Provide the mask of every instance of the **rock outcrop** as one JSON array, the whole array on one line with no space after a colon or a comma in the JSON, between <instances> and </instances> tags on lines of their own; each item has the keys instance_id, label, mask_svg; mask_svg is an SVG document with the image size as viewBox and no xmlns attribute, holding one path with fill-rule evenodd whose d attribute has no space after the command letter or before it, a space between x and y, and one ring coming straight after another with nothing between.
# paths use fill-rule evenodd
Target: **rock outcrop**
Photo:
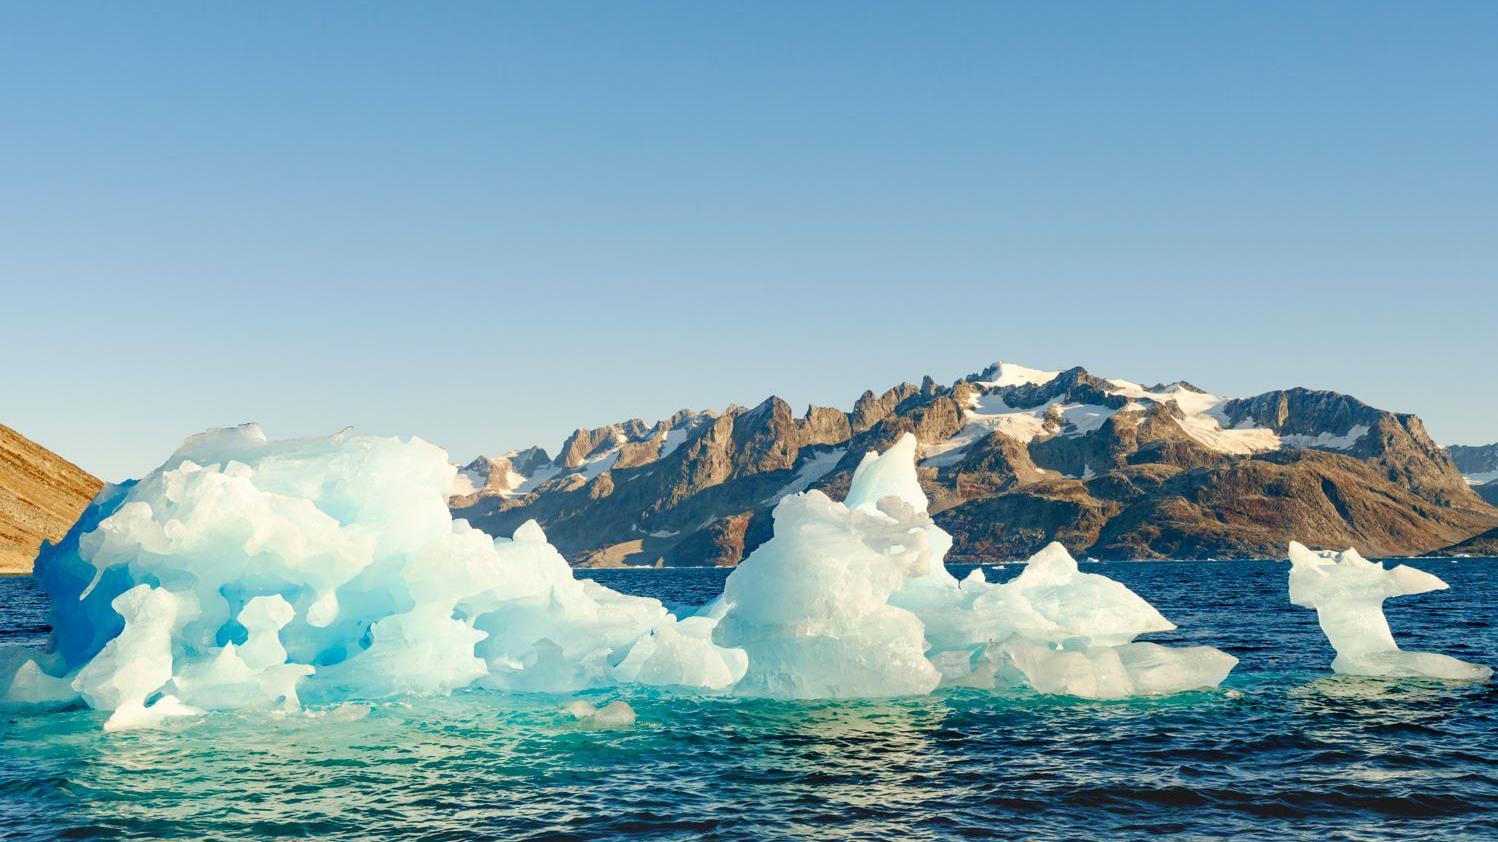
<instances>
[{"instance_id":1,"label":"rock outcrop","mask_svg":"<svg viewBox=\"0 0 1498 842\"><path fill-rule=\"evenodd\" d=\"M56 541L64 535L101 487L100 481L80 468L4 425L0 425L0 573L28 573L43 540Z\"/></svg>"},{"instance_id":2,"label":"rock outcrop","mask_svg":"<svg viewBox=\"0 0 1498 842\"><path fill-rule=\"evenodd\" d=\"M1441 549L1435 554L1453 556L1498 557L1498 527L1453 545Z\"/></svg>"}]
</instances>

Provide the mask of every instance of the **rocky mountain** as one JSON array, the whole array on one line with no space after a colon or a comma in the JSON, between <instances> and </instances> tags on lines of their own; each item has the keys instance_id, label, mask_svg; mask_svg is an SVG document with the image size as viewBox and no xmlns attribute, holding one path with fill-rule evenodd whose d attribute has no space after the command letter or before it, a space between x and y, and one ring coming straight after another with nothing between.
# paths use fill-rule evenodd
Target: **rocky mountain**
<instances>
[{"instance_id":1,"label":"rocky mountain","mask_svg":"<svg viewBox=\"0 0 1498 842\"><path fill-rule=\"evenodd\" d=\"M67 531L100 488L101 482L83 470L4 425L0 425L0 573L28 573L43 540L57 540Z\"/></svg>"},{"instance_id":2,"label":"rocky mountain","mask_svg":"<svg viewBox=\"0 0 1498 842\"><path fill-rule=\"evenodd\" d=\"M1442 555L1486 557L1498 557L1498 526L1485 532L1461 542L1444 548L1435 554Z\"/></svg>"},{"instance_id":3,"label":"rocky mountain","mask_svg":"<svg viewBox=\"0 0 1498 842\"><path fill-rule=\"evenodd\" d=\"M1498 506L1498 443L1479 446L1468 446L1456 445L1448 447L1447 451L1457 467L1477 494L1492 505Z\"/></svg>"},{"instance_id":4,"label":"rocky mountain","mask_svg":"<svg viewBox=\"0 0 1498 842\"><path fill-rule=\"evenodd\" d=\"M1498 511L1474 495L1449 455L1430 439L1417 416L1379 410L1344 394L1296 388L1231 400L1181 381L1150 386L1096 376L1082 368L1049 372L1000 362L946 386L928 378L859 396L848 411L814 406L799 414L778 397L719 413L683 411L654 425L638 420L573 433L553 460L537 448L476 460L464 469L451 501L455 514L494 534L506 535L532 517L571 561L587 565L732 565L770 535L772 506L785 494L816 488L839 498L864 452L884 449L907 431L920 441L919 470L935 519L955 537L952 561L1020 558L1057 539L1077 553L1107 558L1279 557L1291 538L1314 545L1355 546L1368 555L1414 555L1458 543L1498 525Z\"/></svg>"}]
</instances>

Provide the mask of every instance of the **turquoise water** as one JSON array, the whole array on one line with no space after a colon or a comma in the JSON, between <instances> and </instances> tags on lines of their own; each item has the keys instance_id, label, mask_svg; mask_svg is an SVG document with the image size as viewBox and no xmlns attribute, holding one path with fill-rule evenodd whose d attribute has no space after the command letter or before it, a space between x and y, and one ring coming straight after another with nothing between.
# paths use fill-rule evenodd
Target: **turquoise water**
<instances>
[{"instance_id":1,"label":"turquoise water","mask_svg":"<svg viewBox=\"0 0 1498 842\"><path fill-rule=\"evenodd\" d=\"M638 711L639 724L624 731L579 731L558 708L568 697L480 693L352 706L289 717L219 714L169 730L102 734L103 714L86 710L52 712L0 711L0 832L11 838L239 838L284 835L339 839L596 838L859 839L1223 837L1281 839L1498 838L1498 692L1495 687L1334 677L1327 671L1331 655L1310 611L1287 605L1283 562L1174 563L1083 565L1130 585L1182 628L1152 641L1215 644L1242 659L1222 690L1112 703L966 692L868 702L800 703L679 695L635 689L582 694L599 703L623 696ZM1402 645L1498 665L1498 560L1410 561L1445 578L1452 590L1387 602L1387 614ZM598 571L589 574L613 588L698 605L721 590L724 570ZM45 603L28 579L0 578L0 645L29 645L46 638ZM986 567L990 579L1009 579L1019 567Z\"/></svg>"}]
</instances>

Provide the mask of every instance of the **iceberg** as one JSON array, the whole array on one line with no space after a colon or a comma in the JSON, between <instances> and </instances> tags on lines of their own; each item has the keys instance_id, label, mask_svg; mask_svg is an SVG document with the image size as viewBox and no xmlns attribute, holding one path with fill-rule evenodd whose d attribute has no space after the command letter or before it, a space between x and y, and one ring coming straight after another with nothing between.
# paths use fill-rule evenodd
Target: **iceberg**
<instances>
[{"instance_id":1,"label":"iceberg","mask_svg":"<svg viewBox=\"0 0 1498 842\"><path fill-rule=\"evenodd\" d=\"M749 653L748 671L734 692L751 695L839 698L923 693L944 685L1001 691L1027 687L1038 692L1103 700L1219 686L1238 660L1212 647L1170 647L1134 641L1138 635L1175 629L1156 609L1119 582L1085 572L1058 542L1033 556L1019 576L1007 583L988 583L979 569L959 583L942 564L953 539L932 521L915 469L916 439L908 433L884 454L868 453L855 471L846 500L838 504L817 490L785 497L774 510L774 536L742 562L726 582L714 641Z\"/></svg>"},{"instance_id":2,"label":"iceberg","mask_svg":"<svg viewBox=\"0 0 1498 842\"><path fill-rule=\"evenodd\" d=\"M916 614L891 602L891 597L911 579L929 574L940 562L951 541L927 516L925 498L914 478L915 439L909 435L884 454L868 453L855 471L846 500L840 503L815 490L789 495L774 508L774 535L740 564L726 580L714 641L721 646L745 650L749 666L735 693L790 698L849 698L925 694L939 686L940 674L926 658L925 626Z\"/></svg>"},{"instance_id":3,"label":"iceberg","mask_svg":"<svg viewBox=\"0 0 1498 842\"><path fill-rule=\"evenodd\" d=\"M1450 586L1432 574L1402 564L1388 569L1382 564L1366 560L1352 548L1342 552L1313 551L1296 541L1289 544L1289 597L1292 604L1316 610L1320 626L1336 653L1331 667L1336 673L1369 676L1418 677L1463 681L1486 681L1492 676L1492 669L1438 653L1402 651L1394 640L1381 605L1386 598L1443 590Z\"/></svg>"},{"instance_id":4,"label":"iceberg","mask_svg":"<svg viewBox=\"0 0 1498 842\"><path fill-rule=\"evenodd\" d=\"M678 620L657 600L625 595L577 578L534 521L523 525L511 539L493 539L448 514L445 498L455 471L442 450L422 441L339 434L322 438L270 441L255 424L192 436L166 463L139 481L105 488L62 542L42 549L34 576L53 602L53 634L45 651L30 653L0 678L8 702L61 701L70 693L93 708L111 712L107 729L150 726L172 717L225 708L298 709L303 699L327 702L410 693L442 693L470 686L563 692L622 683L679 684L706 690L726 689L744 675L746 655L712 644L709 619Z\"/></svg>"},{"instance_id":5,"label":"iceberg","mask_svg":"<svg viewBox=\"0 0 1498 842\"><path fill-rule=\"evenodd\" d=\"M942 667L945 684L995 690L1026 686L1038 692L1094 699L1118 699L1146 695L1158 695L1219 686L1237 663L1237 658L1210 646L1171 647L1134 640L1139 635L1173 630L1177 627L1129 588L1102 575L1081 572L1075 559L1058 543L1052 543L1033 556L1017 578L1002 584L987 583L979 569L956 586L940 581L917 582L896 597L926 618L931 632L932 656Z\"/></svg>"}]
</instances>

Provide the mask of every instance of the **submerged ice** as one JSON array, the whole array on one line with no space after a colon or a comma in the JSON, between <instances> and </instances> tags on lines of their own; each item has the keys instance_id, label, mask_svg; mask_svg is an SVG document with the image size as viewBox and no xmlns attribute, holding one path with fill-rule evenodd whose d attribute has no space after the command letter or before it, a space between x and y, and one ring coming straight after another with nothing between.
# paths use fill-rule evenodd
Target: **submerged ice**
<instances>
[{"instance_id":1,"label":"submerged ice","mask_svg":"<svg viewBox=\"0 0 1498 842\"><path fill-rule=\"evenodd\" d=\"M1289 593L1292 604L1316 610L1321 629L1336 652L1332 665L1334 672L1353 675L1423 677L1453 680L1488 680L1493 670L1438 653L1403 651L1397 646L1381 607L1386 598L1445 590L1449 585L1434 575L1402 564L1389 568L1361 557L1353 548L1342 552L1313 551L1294 541L1289 546Z\"/></svg>"},{"instance_id":2,"label":"submerged ice","mask_svg":"<svg viewBox=\"0 0 1498 842\"><path fill-rule=\"evenodd\" d=\"M78 699L110 714L106 728L130 728L226 707L297 711L301 704L480 688L565 693L626 683L777 697L838 698L916 694L957 686L1114 698L1216 686L1236 660L1210 647L1173 648L1135 641L1138 635L1175 628L1149 604L1118 582L1081 571L1060 544L1045 548L1013 582L989 584L979 571L959 582L942 565L952 539L931 520L916 474L914 437L863 458L841 503L816 490L787 496L775 509L774 536L733 571L721 596L693 616L678 617L654 599L626 595L577 577L533 521L498 540L451 518L445 500L455 472L443 451L424 442L351 435L275 442L250 425L191 437L165 464L139 481L105 488L59 545L43 548L34 576L54 603L49 646L0 662L0 689L10 702L47 703Z\"/></svg>"}]
</instances>

